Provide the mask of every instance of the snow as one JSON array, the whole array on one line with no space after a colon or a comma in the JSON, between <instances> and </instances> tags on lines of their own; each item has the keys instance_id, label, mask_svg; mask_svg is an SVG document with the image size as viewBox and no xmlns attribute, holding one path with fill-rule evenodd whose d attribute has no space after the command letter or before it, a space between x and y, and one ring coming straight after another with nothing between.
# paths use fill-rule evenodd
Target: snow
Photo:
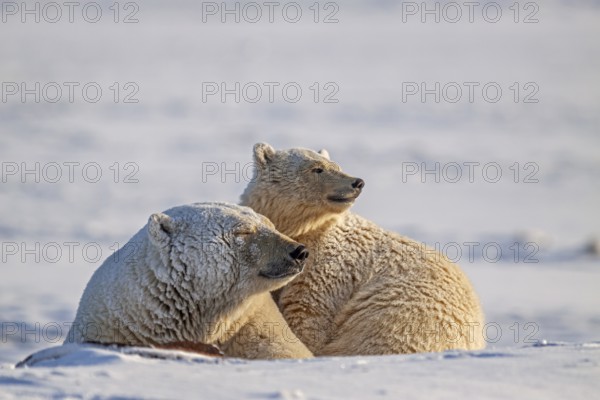
<instances>
[{"instance_id":1,"label":"snow","mask_svg":"<svg viewBox=\"0 0 600 400\"><path fill-rule=\"evenodd\" d=\"M413 398L444 399L451 397L468 396L479 398L540 398L549 394L558 398L593 398L600 387L597 377L600 370L600 343L582 345L547 343L543 345L514 349L477 351L380 357L323 358L306 361L249 361L233 359L214 359L179 352L135 349L122 350L70 345L45 350L33 363L35 367L2 371L0 381L10 388L18 388L18 395L29 398L103 398L111 396L118 398L139 398L142 392L151 399L172 398L191 399L200 398L334 399L361 398Z\"/></svg>"},{"instance_id":2,"label":"snow","mask_svg":"<svg viewBox=\"0 0 600 400\"><path fill-rule=\"evenodd\" d=\"M0 236L2 262L0 266L0 398L174 398L279 398L283 399L360 398L593 398L598 389L600 322L600 259L596 250L600 239L600 134L599 50L600 10L596 1L551 1L539 3L538 24L513 23L509 2L500 1L505 16L496 24L485 22L477 13L475 23L420 22L419 15L403 23L401 2L339 2L338 24L311 23L310 2L300 2L307 17L300 22L220 23L218 17L202 23L202 2L140 2L137 24L112 23L111 2L101 2L104 18L94 25L77 17L75 23L20 22L20 17L3 14L0 70L1 82L34 83L97 82L104 94L98 103L86 102L78 90L72 104L65 98L56 103L11 95L0 104L0 160L2 164ZM108 349L74 348L43 365L14 369L15 364L34 352L60 345L73 319L81 293L94 270L144 224L151 213L194 201L236 201L247 183L252 144L263 140L278 148L295 147L326 148L348 173L364 178L366 187L353 210L383 226L455 254L481 297L487 319L488 349L478 352L284 361L211 360L172 352L169 360L149 359ZM287 103L279 93L274 102L221 102L218 95L203 101L202 82L233 83L298 82L304 94L298 103ZM478 91L474 102L421 101L418 95L403 101L402 82L449 83L496 82L504 91L498 103L485 102ZM337 103L314 102L310 86L318 81L321 97L330 92L324 85L331 81L338 86ZM122 103L128 81L139 86L138 103ZM499 165L503 176L495 183L481 171L489 162ZM538 85L537 103L523 103L528 81ZM463 177L454 184L451 173L453 162L461 166ZM421 175L422 169L434 170L436 161L447 174ZM510 86L519 81L521 100L515 104ZM39 182L21 170L34 168L40 162ZM118 81L121 101L114 103L110 86ZM60 180L52 184L52 163L60 165ZM470 182L466 163L479 163ZM94 183L94 168L99 168L103 175Z\"/></svg>"},{"instance_id":3,"label":"snow","mask_svg":"<svg viewBox=\"0 0 600 400\"><path fill-rule=\"evenodd\" d=\"M145 392L144 398L158 399L175 397L183 399L208 398L326 399L369 398L411 398L446 399L451 397L466 396L481 398L539 398L549 395L559 398L594 398L600 386L597 377L600 370L600 344L575 345L571 344L550 343L543 346L531 346L519 349L491 350L472 352L449 352L442 354L424 354L382 357L325 358L306 361L252 361L224 359L210 359L179 352L151 351L123 353L113 349L100 349L71 345L45 350L46 361L38 360L35 367L2 371L0 381L24 398L77 398L82 395L86 398L139 398Z\"/></svg>"}]
</instances>

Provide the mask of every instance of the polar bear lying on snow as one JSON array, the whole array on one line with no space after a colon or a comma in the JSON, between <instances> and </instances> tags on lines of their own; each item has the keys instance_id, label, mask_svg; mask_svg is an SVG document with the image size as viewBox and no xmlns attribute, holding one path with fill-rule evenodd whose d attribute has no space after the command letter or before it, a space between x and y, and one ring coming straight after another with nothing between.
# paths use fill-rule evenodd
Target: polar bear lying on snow
<instances>
[{"instance_id":1,"label":"polar bear lying on snow","mask_svg":"<svg viewBox=\"0 0 600 400\"><path fill-rule=\"evenodd\" d=\"M199 203L172 208L164 213L153 214L146 225L123 248L107 259L93 275L82 296L77 313L66 342L85 342L160 347L196 350L203 345L218 345L226 356L256 359L277 358L305 358L313 356L291 331L280 313L269 292L282 287L302 271L304 261L308 254L304 247L277 232L268 220L245 207L220 203Z\"/></svg>"},{"instance_id":2,"label":"polar bear lying on snow","mask_svg":"<svg viewBox=\"0 0 600 400\"><path fill-rule=\"evenodd\" d=\"M440 254L415 241L384 230L348 210L362 190L365 182L342 172L340 167L330 160L327 153L301 149L277 151L268 145L258 143L254 148L255 175L241 197L241 203L268 217L280 232L305 244L312 254L303 273L280 291L278 302L285 318L295 333L315 355L366 355L442 351L450 349L479 349L485 346L482 332L483 316L479 301L470 283L459 267Z\"/></svg>"}]
</instances>

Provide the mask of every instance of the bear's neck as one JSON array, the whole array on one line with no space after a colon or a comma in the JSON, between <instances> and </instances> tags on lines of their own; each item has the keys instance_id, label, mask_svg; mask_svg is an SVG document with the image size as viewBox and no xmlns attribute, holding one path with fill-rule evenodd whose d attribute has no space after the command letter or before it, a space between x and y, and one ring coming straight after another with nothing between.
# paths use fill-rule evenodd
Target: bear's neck
<instances>
[{"instance_id":1,"label":"bear's neck","mask_svg":"<svg viewBox=\"0 0 600 400\"><path fill-rule=\"evenodd\" d=\"M275 226L277 230L295 240L308 237L313 238L321 236L332 226L336 223L343 214L337 213L329 213L323 214L323 210L314 207L304 206L295 206L292 208L283 200L268 198L245 193L241 201L241 205L250 207L256 212L265 216L270 219Z\"/></svg>"}]
</instances>

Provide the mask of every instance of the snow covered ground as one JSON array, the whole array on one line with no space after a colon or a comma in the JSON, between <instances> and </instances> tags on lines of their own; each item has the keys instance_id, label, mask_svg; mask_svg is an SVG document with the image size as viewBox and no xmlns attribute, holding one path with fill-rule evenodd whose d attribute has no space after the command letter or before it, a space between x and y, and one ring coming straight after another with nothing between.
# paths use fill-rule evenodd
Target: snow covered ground
<instances>
[{"instance_id":1,"label":"snow covered ground","mask_svg":"<svg viewBox=\"0 0 600 400\"><path fill-rule=\"evenodd\" d=\"M0 381L25 398L109 398L146 398L216 399L221 398L242 399L323 399L412 398L445 399L465 396L473 398L544 398L549 395L559 398L594 398L600 388L597 377L600 369L600 344L570 345L556 343L545 346L475 352L454 352L382 357L325 358L308 361L265 361L217 360L175 352L146 352L146 358L135 354L123 354L113 350L89 348L53 348L42 355L48 358L30 369L6 371L0 377Z\"/></svg>"},{"instance_id":2,"label":"snow covered ground","mask_svg":"<svg viewBox=\"0 0 600 400\"><path fill-rule=\"evenodd\" d=\"M72 24L66 7L57 23L49 23L56 11L40 4L40 21L5 2L0 17L0 79L1 245L0 284L0 397L145 398L454 398L468 395L491 398L591 398L598 390L600 323L600 209L600 76L600 3L596 1L520 2L517 23L513 1L498 1L483 12L485 2L473 10L473 23L465 6L457 23L454 2L440 2L440 23L430 14L421 23L420 3L380 1L320 3L317 23L312 2L298 2L303 13L300 22L292 23L294 9L281 2L269 23L266 5L261 20L253 24L254 11L241 2L239 24L229 15L223 24L217 3L187 1L120 3L96 2L103 12L99 22L91 24L95 8L75 7ZM95 349L73 349L70 357L25 369L12 367L29 354L61 343L88 278L103 260L137 231L151 213L194 201L237 201L248 180L252 144L263 140L279 148L298 146L327 149L347 172L364 178L367 185L353 210L385 227L438 247L465 269L481 297L487 319L488 350L482 352L311 360L306 362L217 362L181 356L179 360L159 360ZM234 90L238 81L240 91L221 98L221 85ZM500 21L492 23L498 6L503 11ZM540 339L556 345L535 346ZM258 86L263 96L253 104ZM94 103L97 87L103 95Z\"/></svg>"}]
</instances>

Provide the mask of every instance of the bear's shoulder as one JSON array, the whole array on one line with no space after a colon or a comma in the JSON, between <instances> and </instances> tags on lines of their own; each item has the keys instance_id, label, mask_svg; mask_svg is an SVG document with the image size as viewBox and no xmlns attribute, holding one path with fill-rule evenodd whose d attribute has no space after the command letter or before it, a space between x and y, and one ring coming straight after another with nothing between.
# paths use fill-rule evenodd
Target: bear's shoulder
<instances>
[{"instance_id":1,"label":"bear's shoulder","mask_svg":"<svg viewBox=\"0 0 600 400\"><path fill-rule=\"evenodd\" d=\"M328 236L343 237L349 237L349 238L361 236L370 237L380 237L386 235L386 231L369 220L356 214L348 212L343 215L329 232Z\"/></svg>"}]
</instances>

